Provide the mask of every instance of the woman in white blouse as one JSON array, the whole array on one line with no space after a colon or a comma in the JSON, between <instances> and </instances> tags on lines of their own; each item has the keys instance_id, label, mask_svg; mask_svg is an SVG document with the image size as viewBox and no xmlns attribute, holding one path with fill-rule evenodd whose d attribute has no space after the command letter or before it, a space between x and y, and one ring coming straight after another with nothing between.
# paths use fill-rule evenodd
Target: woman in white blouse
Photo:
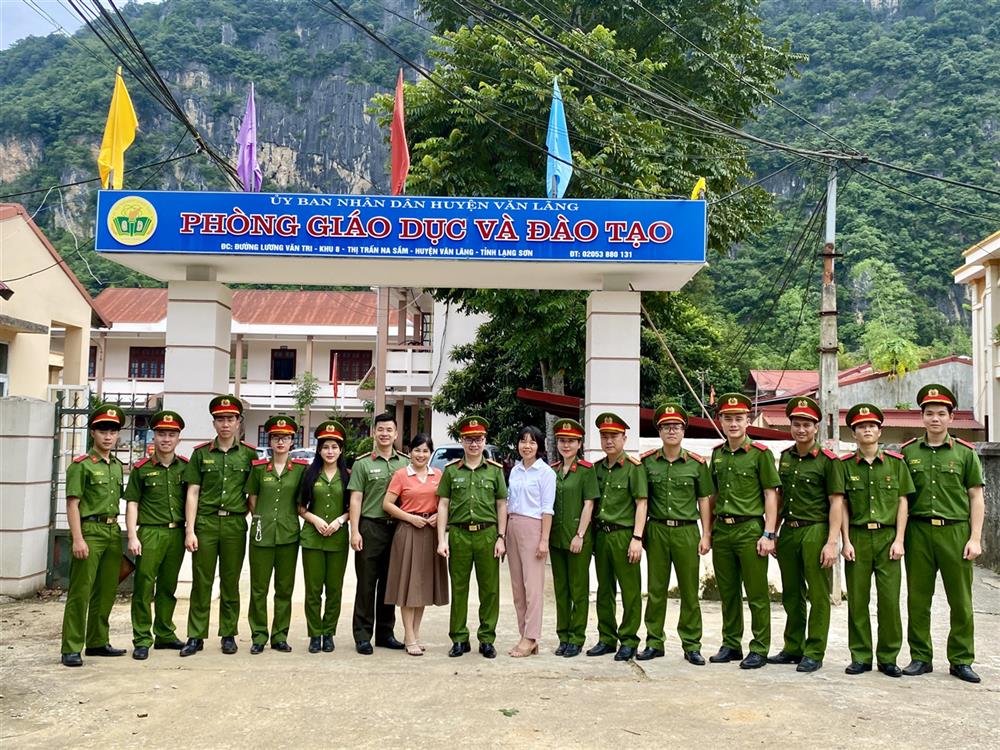
<instances>
[{"instance_id":1,"label":"woman in white blouse","mask_svg":"<svg viewBox=\"0 0 1000 750\"><path fill-rule=\"evenodd\" d=\"M534 426L524 426L518 433L518 451L521 457L511 470L508 486L506 540L514 603L521 640L509 653L512 657L523 657L538 653L538 641L541 634L546 560L555 498L556 475L543 459L543 432Z\"/></svg>"}]
</instances>

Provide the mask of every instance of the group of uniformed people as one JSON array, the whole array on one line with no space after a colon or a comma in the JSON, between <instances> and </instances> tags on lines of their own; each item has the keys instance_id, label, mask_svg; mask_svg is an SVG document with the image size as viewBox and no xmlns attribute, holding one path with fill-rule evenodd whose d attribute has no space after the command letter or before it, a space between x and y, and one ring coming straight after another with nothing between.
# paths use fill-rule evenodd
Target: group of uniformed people
<instances>
[{"instance_id":1,"label":"group of uniformed people","mask_svg":"<svg viewBox=\"0 0 1000 750\"><path fill-rule=\"evenodd\" d=\"M951 674L967 682L981 681L973 669L972 561L979 555L984 512L982 468L973 446L948 434L957 400L948 387L928 384L916 395L926 431L894 453L880 446L883 413L873 404L856 404L845 415L859 448L841 457L816 442L821 410L813 398L795 397L786 406L794 442L776 461L768 448L747 436L752 402L740 393L723 394L717 414L725 440L706 458L681 447L689 416L679 403L665 403L654 411L662 446L637 458L624 451L627 425L619 415L604 412L595 420L605 458L593 464L580 458L585 428L572 418L556 421L556 490L548 541L557 610L555 655L572 658L582 653L587 626L591 556L596 563L598 640L585 654L643 661L664 656L664 619L672 570L681 596L677 632L686 661L703 666L699 556L712 552L723 617L721 648L708 661L755 669L768 664L796 664L799 672L814 672L823 665L831 614L832 566L844 555L848 603L849 675L876 669L891 677L932 672L930 606L939 570L951 611L947 653ZM223 653L236 653L239 578L246 549L249 512L251 653L292 650L287 641L298 547L303 550L309 652L333 651L348 546L354 549L358 581L352 628L357 652L371 655L374 646L403 649L394 635L394 607L384 599L395 520L382 509L390 478L408 459L395 450L396 426L390 414L375 418L373 451L358 459L349 477L343 455L344 427L332 420L316 428L317 455L312 465L287 457L297 425L283 414L266 421L272 457L257 461L255 448L238 440L243 404L234 396L218 396L209 403L217 438L196 447L190 461L175 452L184 420L173 411L153 415L154 454L134 465L126 491L128 550L137 557L132 609L134 659L146 659L150 646L190 656L203 648L217 563L220 577L219 633ZM118 516L124 470L114 453L123 413L116 405L103 404L89 418L94 447L67 471L67 507L73 554L63 628L62 664L79 667L85 655L120 656L126 651L111 647L108 628L122 558ZM506 552L507 489L501 465L483 456L488 420L470 415L456 424L465 454L445 467L438 485L437 552L448 559L451 586L450 657L471 651L467 622L470 579L474 568L479 592L478 652L493 659L499 604L499 565ZM781 650L772 656L767 565L772 554L779 563L786 620ZM186 643L177 638L173 620L177 579L185 548L192 552L193 575ZM909 666L896 665L903 635L899 598L904 558L907 572ZM640 561L645 550L648 560L645 649L639 650L642 613ZM876 644L873 649L869 604L873 576L878 596ZM743 591L750 611L752 636L744 656ZM274 576L273 621L268 628L266 598Z\"/></svg>"}]
</instances>

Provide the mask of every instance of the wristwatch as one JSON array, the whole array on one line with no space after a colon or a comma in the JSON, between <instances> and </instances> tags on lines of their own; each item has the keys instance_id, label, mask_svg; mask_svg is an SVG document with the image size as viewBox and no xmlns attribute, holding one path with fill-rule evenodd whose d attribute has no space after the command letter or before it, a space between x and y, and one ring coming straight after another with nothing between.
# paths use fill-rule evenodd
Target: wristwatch
<instances>
[{"instance_id":1,"label":"wristwatch","mask_svg":"<svg viewBox=\"0 0 1000 750\"><path fill-rule=\"evenodd\" d=\"M777 536L776 532L772 532L764 531L762 535L765 539L771 540L775 540Z\"/></svg>"},{"instance_id":2,"label":"wristwatch","mask_svg":"<svg viewBox=\"0 0 1000 750\"><path fill-rule=\"evenodd\" d=\"M642 536L640 535L633 534L632 537L633 540L641 541L642 540Z\"/></svg>"},{"instance_id":3,"label":"wristwatch","mask_svg":"<svg viewBox=\"0 0 1000 750\"><path fill-rule=\"evenodd\" d=\"M575 537L580 539L583 540L584 538L584 534L578 531L575 535Z\"/></svg>"}]
</instances>

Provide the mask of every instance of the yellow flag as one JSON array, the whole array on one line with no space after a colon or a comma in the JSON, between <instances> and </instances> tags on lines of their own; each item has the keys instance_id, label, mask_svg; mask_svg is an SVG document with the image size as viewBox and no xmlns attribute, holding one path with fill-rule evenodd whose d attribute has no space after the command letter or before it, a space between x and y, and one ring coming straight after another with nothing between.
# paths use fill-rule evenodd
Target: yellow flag
<instances>
[{"instance_id":1,"label":"yellow flag","mask_svg":"<svg viewBox=\"0 0 1000 750\"><path fill-rule=\"evenodd\" d=\"M116 76L114 90L98 159L98 164L102 187L106 188L123 189L124 152L133 143L138 123L137 118L119 67Z\"/></svg>"},{"instance_id":2,"label":"yellow flag","mask_svg":"<svg viewBox=\"0 0 1000 750\"><path fill-rule=\"evenodd\" d=\"M702 195L706 189L706 181L704 177L700 177L697 181L692 191L691 196L691 200L698 200Z\"/></svg>"}]
</instances>

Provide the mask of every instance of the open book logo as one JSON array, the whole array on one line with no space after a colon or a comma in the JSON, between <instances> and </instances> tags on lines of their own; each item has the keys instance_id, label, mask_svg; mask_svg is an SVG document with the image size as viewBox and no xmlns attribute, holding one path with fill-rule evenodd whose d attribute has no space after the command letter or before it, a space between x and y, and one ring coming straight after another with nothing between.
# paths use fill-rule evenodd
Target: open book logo
<instances>
[{"instance_id":1,"label":"open book logo","mask_svg":"<svg viewBox=\"0 0 1000 750\"><path fill-rule=\"evenodd\" d=\"M157 214L151 203L145 199L137 196L130 196L118 200L111 208L108 214L108 228L115 240L124 245L135 246L143 243L149 239L155 231L157 223Z\"/></svg>"}]
</instances>

